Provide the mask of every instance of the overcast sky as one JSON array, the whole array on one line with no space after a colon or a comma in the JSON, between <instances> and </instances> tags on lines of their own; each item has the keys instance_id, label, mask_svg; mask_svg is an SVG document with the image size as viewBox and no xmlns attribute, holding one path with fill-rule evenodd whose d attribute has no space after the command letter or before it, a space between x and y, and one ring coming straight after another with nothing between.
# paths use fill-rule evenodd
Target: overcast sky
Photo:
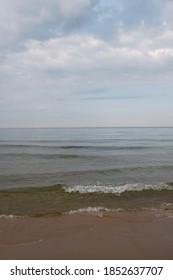
<instances>
[{"instance_id":1,"label":"overcast sky","mask_svg":"<svg viewBox=\"0 0 173 280\"><path fill-rule=\"evenodd\" d=\"M173 0L24 0L0 0L0 127L36 127L105 126L173 126Z\"/></svg>"}]
</instances>

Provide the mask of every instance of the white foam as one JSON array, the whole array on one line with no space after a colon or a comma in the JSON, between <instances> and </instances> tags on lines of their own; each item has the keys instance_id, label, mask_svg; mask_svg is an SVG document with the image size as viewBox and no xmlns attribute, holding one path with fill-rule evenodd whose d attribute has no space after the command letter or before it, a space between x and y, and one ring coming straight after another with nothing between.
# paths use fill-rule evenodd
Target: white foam
<instances>
[{"instance_id":1,"label":"white foam","mask_svg":"<svg viewBox=\"0 0 173 280\"><path fill-rule=\"evenodd\" d=\"M173 207L173 203L162 203L163 208L164 207L168 207L166 206L170 207Z\"/></svg>"},{"instance_id":2,"label":"white foam","mask_svg":"<svg viewBox=\"0 0 173 280\"><path fill-rule=\"evenodd\" d=\"M5 219L14 218L21 218L21 216L19 216L11 214L9 215L5 214L1 214L0 217L1 218L7 218Z\"/></svg>"},{"instance_id":3,"label":"white foam","mask_svg":"<svg viewBox=\"0 0 173 280\"><path fill-rule=\"evenodd\" d=\"M151 190L155 190L160 191L165 189L166 190L173 190L173 187L169 185L162 183L150 184L140 183L136 183L134 184L116 185L82 185L66 186L65 185L64 190L69 193L78 192L81 194L88 193L94 193L98 192L103 193L113 193L119 195L122 193L126 191L136 191Z\"/></svg>"},{"instance_id":4,"label":"white foam","mask_svg":"<svg viewBox=\"0 0 173 280\"><path fill-rule=\"evenodd\" d=\"M110 212L117 212L122 211L124 210L120 208L114 209L110 209L103 207L87 207L85 208L81 208L76 210L72 210L69 212L68 213L68 214L83 213L83 212L94 213Z\"/></svg>"}]
</instances>

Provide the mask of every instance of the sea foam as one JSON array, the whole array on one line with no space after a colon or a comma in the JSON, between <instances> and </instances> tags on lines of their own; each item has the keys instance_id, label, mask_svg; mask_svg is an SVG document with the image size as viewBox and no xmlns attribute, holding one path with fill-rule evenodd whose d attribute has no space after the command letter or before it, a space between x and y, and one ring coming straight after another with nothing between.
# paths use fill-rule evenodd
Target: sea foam
<instances>
[{"instance_id":1,"label":"sea foam","mask_svg":"<svg viewBox=\"0 0 173 280\"><path fill-rule=\"evenodd\" d=\"M153 190L157 191L166 190L173 190L173 187L170 185L163 183L148 184L142 183L137 183L133 184L129 183L130 184L118 185L111 185L113 184L107 185L81 185L65 186L63 187L65 191L65 192L72 193L79 192L80 194L91 193L113 193L119 195L127 191L134 191Z\"/></svg>"},{"instance_id":2,"label":"sea foam","mask_svg":"<svg viewBox=\"0 0 173 280\"><path fill-rule=\"evenodd\" d=\"M68 214L83 213L87 212L89 213L93 213L100 214L104 212L117 212L122 211L124 210L120 208L114 209L110 209L103 207L88 207L84 208L81 208L76 210L72 210L69 212L68 213Z\"/></svg>"}]
</instances>

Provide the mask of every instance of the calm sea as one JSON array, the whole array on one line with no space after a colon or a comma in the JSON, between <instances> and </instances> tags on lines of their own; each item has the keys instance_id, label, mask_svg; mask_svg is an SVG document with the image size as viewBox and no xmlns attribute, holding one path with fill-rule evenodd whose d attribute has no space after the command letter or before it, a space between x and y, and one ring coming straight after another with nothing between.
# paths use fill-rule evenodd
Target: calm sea
<instances>
[{"instance_id":1,"label":"calm sea","mask_svg":"<svg viewBox=\"0 0 173 280\"><path fill-rule=\"evenodd\" d=\"M51 215L58 215L64 213L75 211L98 211L102 210L107 211L133 210L138 209L164 207L173 203L173 128L70 128L57 128L53 129L0 129L0 215L38 216Z\"/></svg>"}]
</instances>

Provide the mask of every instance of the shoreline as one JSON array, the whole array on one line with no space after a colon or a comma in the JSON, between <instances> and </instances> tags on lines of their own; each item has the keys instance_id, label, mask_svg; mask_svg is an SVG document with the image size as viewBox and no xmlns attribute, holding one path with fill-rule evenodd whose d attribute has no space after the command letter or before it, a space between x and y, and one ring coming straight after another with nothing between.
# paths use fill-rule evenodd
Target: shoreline
<instances>
[{"instance_id":1,"label":"shoreline","mask_svg":"<svg viewBox=\"0 0 173 280\"><path fill-rule=\"evenodd\" d=\"M38 260L36 259L45 260L90 260L123 259L127 260L158 259L173 259L173 210L167 210L161 209L157 211L146 210L125 212L109 212L101 211L97 213L82 213L66 214L61 216L34 218L25 217L17 218L10 218L0 217L0 260Z\"/></svg>"}]
</instances>

